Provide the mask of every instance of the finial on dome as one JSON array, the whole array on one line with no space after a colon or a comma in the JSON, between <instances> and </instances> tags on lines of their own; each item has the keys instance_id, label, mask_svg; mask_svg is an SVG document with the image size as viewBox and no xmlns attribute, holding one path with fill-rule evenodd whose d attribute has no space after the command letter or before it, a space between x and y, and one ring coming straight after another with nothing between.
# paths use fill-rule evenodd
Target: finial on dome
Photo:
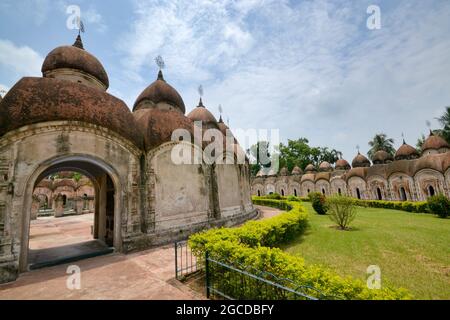
<instances>
[{"instance_id":1,"label":"finial on dome","mask_svg":"<svg viewBox=\"0 0 450 320\"><path fill-rule=\"evenodd\" d=\"M217 122L222 123L223 123L222 115L220 113L219 121Z\"/></svg>"},{"instance_id":2,"label":"finial on dome","mask_svg":"<svg viewBox=\"0 0 450 320\"><path fill-rule=\"evenodd\" d=\"M199 103L198 107L204 107L202 100L202 96L201 98L200 96Z\"/></svg>"},{"instance_id":3,"label":"finial on dome","mask_svg":"<svg viewBox=\"0 0 450 320\"><path fill-rule=\"evenodd\" d=\"M84 48L80 34L78 34L74 43L73 46L78 48L84 50Z\"/></svg>"},{"instance_id":4,"label":"finial on dome","mask_svg":"<svg viewBox=\"0 0 450 320\"><path fill-rule=\"evenodd\" d=\"M360 146L358 145L356 145L357 153L360 154Z\"/></svg>"},{"instance_id":5,"label":"finial on dome","mask_svg":"<svg viewBox=\"0 0 450 320\"><path fill-rule=\"evenodd\" d=\"M166 81L165 80L163 76L162 70L159 70L158 73L157 81L158 80Z\"/></svg>"},{"instance_id":6,"label":"finial on dome","mask_svg":"<svg viewBox=\"0 0 450 320\"><path fill-rule=\"evenodd\" d=\"M430 134L428 135L433 136L434 136L434 134L432 130L430 129L429 128Z\"/></svg>"}]
</instances>

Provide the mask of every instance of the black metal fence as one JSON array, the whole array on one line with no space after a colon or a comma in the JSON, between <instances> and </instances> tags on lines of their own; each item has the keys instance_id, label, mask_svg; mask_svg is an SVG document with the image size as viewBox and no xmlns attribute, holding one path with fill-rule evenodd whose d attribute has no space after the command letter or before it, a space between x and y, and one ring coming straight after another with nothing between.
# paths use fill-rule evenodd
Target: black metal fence
<instances>
[{"instance_id":1,"label":"black metal fence","mask_svg":"<svg viewBox=\"0 0 450 320\"><path fill-rule=\"evenodd\" d=\"M289 279L280 278L268 272L258 270L237 264L214 260L207 254L202 258L197 258L192 252L187 241L175 242L175 267L176 279L180 280L184 280L190 276L201 273L204 275L207 298L211 299L254 300L307 300L330 299L338 299L337 297L327 296L320 291L312 287L304 285L300 285Z\"/></svg>"},{"instance_id":2,"label":"black metal fence","mask_svg":"<svg viewBox=\"0 0 450 320\"><path fill-rule=\"evenodd\" d=\"M187 241L182 241L178 242L175 242L175 269L176 279L181 280L185 279L186 277L195 273L201 270L203 270L204 266L204 259L198 259L192 252L189 246Z\"/></svg>"},{"instance_id":3,"label":"black metal fence","mask_svg":"<svg viewBox=\"0 0 450 320\"><path fill-rule=\"evenodd\" d=\"M251 272L246 270L241 266L234 266L212 259L206 253L205 262L205 281L207 298L214 299L225 300L319 300L317 297L326 298L318 291L311 287L298 285L288 279L280 279L272 274L265 272Z\"/></svg>"}]
</instances>

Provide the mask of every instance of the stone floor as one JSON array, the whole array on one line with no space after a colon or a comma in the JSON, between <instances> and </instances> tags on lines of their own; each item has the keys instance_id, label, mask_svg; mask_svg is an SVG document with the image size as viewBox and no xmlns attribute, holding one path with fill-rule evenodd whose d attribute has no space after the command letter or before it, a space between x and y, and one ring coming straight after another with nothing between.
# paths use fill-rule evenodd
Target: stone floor
<instances>
[{"instance_id":1,"label":"stone floor","mask_svg":"<svg viewBox=\"0 0 450 320\"><path fill-rule=\"evenodd\" d=\"M169 300L190 299L204 299L200 295L174 279L174 253L173 244L136 253L125 255L119 253L82 260L77 262L45 268L21 274L18 280L11 283L0 285L0 299L130 299L165 299ZM68 289L66 283L70 275L66 273L69 265L77 265L81 271L81 287L78 291ZM264 207L259 207L261 211L261 218L267 218L275 215L281 211ZM53 227L62 231L65 227L61 220L53 222L58 225L61 221L62 225Z\"/></svg>"}]
</instances>

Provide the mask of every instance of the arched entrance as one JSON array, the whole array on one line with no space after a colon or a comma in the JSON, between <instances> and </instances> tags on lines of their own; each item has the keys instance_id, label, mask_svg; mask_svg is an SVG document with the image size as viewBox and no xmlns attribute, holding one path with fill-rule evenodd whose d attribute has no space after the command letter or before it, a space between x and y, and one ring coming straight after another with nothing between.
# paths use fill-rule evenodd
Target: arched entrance
<instances>
[{"instance_id":1,"label":"arched entrance","mask_svg":"<svg viewBox=\"0 0 450 320\"><path fill-rule=\"evenodd\" d=\"M35 266L45 265L50 262L44 260L48 258L57 261L71 259L68 261L73 261L78 259L95 255L100 252L111 252L111 247L119 251L121 242L120 235L120 213L118 209L121 207L121 198L114 196L120 192L121 188L118 177L114 170L102 161L88 156L75 156L51 160L41 165L29 179L27 186L27 194L32 194L35 187L42 179L51 175L57 172L66 171L70 171L80 173L91 180L95 190L95 210L92 228L92 239L95 239L96 245L90 247L77 244L80 247L74 247L60 248L55 242L55 251L51 253L45 252L40 255L30 251L30 223L32 196L25 197L23 221L22 225L21 250L19 263L20 271L24 272L28 270L31 263ZM84 248L88 249L88 254L84 254L82 250Z\"/></svg>"},{"instance_id":2,"label":"arched entrance","mask_svg":"<svg viewBox=\"0 0 450 320\"><path fill-rule=\"evenodd\" d=\"M435 195L435 191L433 186L430 185L428 188L428 192L430 197Z\"/></svg>"},{"instance_id":3,"label":"arched entrance","mask_svg":"<svg viewBox=\"0 0 450 320\"><path fill-rule=\"evenodd\" d=\"M382 194L380 188L377 188L377 194L378 200L382 200Z\"/></svg>"},{"instance_id":4,"label":"arched entrance","mask_svg":"<svg viewBox=\"0 0 450 320\"><path fill-rule=\"evenodd\" d=\"M401 201L406 201L407 199L406 191L405 191L404 187L401 187L399 193L400 191L400 197Z\"/></svg>"},{"instance_id":5,"label":"arched entrance","mask_svg":"<svg viewBox=\"0 0 450 320\"><path fill-rule=\"evenodd\" d=\"M359 199L361 199L361 194L359 188L356 188L356 192L358 200Z\"/></svg>"}]
</instances>

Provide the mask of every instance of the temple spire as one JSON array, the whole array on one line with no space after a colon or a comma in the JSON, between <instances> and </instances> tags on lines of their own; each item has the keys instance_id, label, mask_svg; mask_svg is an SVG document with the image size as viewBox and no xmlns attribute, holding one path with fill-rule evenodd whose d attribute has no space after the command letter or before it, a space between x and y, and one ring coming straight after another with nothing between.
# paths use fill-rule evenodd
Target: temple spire
<instances>
[{"instance_id":1,"label":"temple spire","mask_svg":"<svg viewBox=\"0 0 450 320\"><path fill-rule=\"evenodd\" d=\"M73 46L78 48L84 50L84 48L80 34L78 34L76 39L73 45Z\"/></svg>"},{"instance_id":2,"label":"temple spire","mask_svg":"<svg viewBox=\"0 0 450 320\"><path fill-rule=\"evenodd\" d=\"M165 81L164 77L163 76L162 70L159 70L157 80L160 80Z\"/></svg>"}]
</instances>

